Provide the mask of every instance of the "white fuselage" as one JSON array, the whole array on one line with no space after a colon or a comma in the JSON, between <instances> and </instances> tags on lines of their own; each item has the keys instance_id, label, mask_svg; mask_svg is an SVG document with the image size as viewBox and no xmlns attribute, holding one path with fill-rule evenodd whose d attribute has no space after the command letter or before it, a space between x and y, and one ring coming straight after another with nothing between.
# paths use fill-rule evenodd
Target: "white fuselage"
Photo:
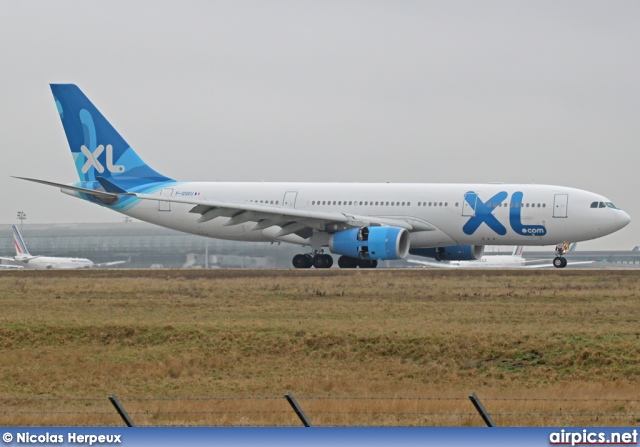
<instances>
[{"instance_id":1,"label":"white fuselage","mask_svg":"<svg viewBox=\"0 0 640 447\"><path fill-rule=\"evenodd\" d=\"M604 196L579 189L547 185L503 184L387 184L337 183L238 183L184 182L168 186L155 193L163 197L188 198L271 205L300 210L335 212L351 215L418 219L436 228L429 231L411 231L411 248L432 247L473 244L482 245L551 245L566 241L574 242L598 238L616 231L628 224L630 218L625 212L612 206L593 208L593 202L610 202ZM115 209L135 218L184 232L222 239L246 241L282 241L307 245L309 241L294 235L276 237L277 227L254 231L255 222L224 226L230 218L221 217L202 223L196 222L200 215L188 212L196 205L137 199L125 209Z\"/></svg>"},{"instance_id":2,"label":"white fuselage","mask_svg":"<svg viewBox=\"0 0 640 447\"><path fill-rule=\"evenodd\" d=\"M43 256L17 255L14 259L18 265L22 266L27 269L43 270L50 269L76 269L89 268L93 266L93 262L91 260L83 258L48 257Z\"/></svg>"}]
</instances>

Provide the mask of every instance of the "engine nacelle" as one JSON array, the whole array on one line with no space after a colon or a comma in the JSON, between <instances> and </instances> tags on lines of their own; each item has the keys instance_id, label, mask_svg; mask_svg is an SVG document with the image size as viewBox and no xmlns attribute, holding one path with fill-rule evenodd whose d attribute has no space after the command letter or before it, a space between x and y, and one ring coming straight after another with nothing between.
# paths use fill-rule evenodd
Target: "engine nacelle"
<instances>
[{"instance_id":1,"label":"engine nacelle","mask_svg":"<svg viewBox=\"0 0 640 447\"><path fill-rule=\"evenodd\" d=\"M406 257L409 251L410 242L409 239L409 232L403 228L388 226L376 226L374 227L365 227L355 228L338 232L331 235L329 241L329 248L331 252L359 259L382 260L389 260L400 259Z\"/></svg>"},{"instance_id":2,"label":"engine nacelle","mask_svg":"<svg viewBox=\"0 0 640 447\"><path fill-rule=\"evenodd\" d=\"M453 246L432 248L418 248L410 250L410 254L420 256L433 258L439 261L469 261L478 260L483 256L485 246L481 245L457 245Z\"/></svg>"}]
</instances>

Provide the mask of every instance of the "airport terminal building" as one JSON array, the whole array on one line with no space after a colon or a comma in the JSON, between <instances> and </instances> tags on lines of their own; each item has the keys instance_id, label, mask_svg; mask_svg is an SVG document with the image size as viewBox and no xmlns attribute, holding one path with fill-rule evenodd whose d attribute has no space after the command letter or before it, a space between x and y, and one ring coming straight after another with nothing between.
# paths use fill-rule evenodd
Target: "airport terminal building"
<instances>
[{"instance_id":1,"label":"airport terminal building","mask_svg":"<svg viewBox=\"0 0 640 447\"><path fill-rule=\"evenodd\" d=\"M193 235L142 222L117 222L96 224L27 224L20 230L30 253L34 255L88 258L95 263L104 263L123 260L127 261L116 268L292 268L291 259L295 254L308 252L310 248L287 244L229 241ZM578 251L567 253L567 258L575 261L594 260L599 262L589 267L621 266L636 267L640 264L640 251ZM10 224L1 224L0 229L0 257L14 257L15 251L12 231ZM528 259L552 260L552 248L529 247L522 255ZM419 267L404 260L382 262L379 267ZM485 254L511 254L511 248L499 247L487 247ZM492 251L497 248L501 248L499 253ZM1 261L6 264L11 262Z\"/></svg>"},{"instance_id":2,"label":"airport terminal building","mask_svg":"<svg viewBox=\"0 0 640 447\"><path fill-rule=\"evenodd\" d=\"M184 233L142 222L86 224L25 224L20 230L30 253L35 255L89 258L95 263L103 263L121 260L127 260L120 268L290 268L293 255L304 252L305 248L286 244L254 243L219 240ZM15 255L15 250L11 225L3 224L0 228L0 256L11 257Z\"/></svg>"}]
</instances>

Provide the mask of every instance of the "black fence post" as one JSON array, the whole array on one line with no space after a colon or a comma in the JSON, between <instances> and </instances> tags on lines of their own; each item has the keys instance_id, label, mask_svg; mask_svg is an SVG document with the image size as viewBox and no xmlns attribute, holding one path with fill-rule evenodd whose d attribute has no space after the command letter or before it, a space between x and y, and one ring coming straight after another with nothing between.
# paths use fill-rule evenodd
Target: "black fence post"
<instances>
[{"instance_id":1,"label":"black fence post","mask_svg":"<svg viewBox=\"0 0 640 447\"><path fill-rule=\"evenodd\" d=\"M293 395L289 392L284 396L292 407L301 421L305 427L312 427L311 423L302 409L297 402Z\"/></svg>"},{"instance_id":2,"label":"black fence post","mask_svg":"<svg viewBox=\"0 0 640 447\"><path fill-rule=\"evenodd\" d=\"M116 409L118 413L125 423L127 427L135 427L134 423L128 414L115 394L108 397L110 401Z\"/></svg>"},{"instance_id":3,"label":"black fence post","mask_svg":"<svg viewBox=\"0 0 640 447\"><path fill-rule=\"evenodd\" d=\"M495 427L496 425L487 411L484 407L480 400L473 391L472 394L468 396L471 401L476 409L480 414L482 418L488 427Z\"/></svg>"}]
</instances>

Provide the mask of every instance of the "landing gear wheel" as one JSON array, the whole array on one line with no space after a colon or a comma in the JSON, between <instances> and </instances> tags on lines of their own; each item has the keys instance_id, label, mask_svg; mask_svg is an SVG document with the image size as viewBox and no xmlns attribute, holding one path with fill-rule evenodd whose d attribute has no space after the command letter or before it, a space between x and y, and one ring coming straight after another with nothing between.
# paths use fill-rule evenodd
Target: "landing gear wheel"
<instances>
[{"instance_id":1,"label":"landing gear wheel","mask_svg":"<svg viewBox=\"0 0 640 447\"><path fill-rule=\"evenodd\" d=\"M560 268L565 268L567 266L567 262L568 262L566 258L562 258L562 267Z\"/></svg>"},{"instance_id":2,"label":"landing gear wheel","mask_svg":"<svg viewBox=\"0 0 640 447\"><path fill-rule=\"evenodd\" d=\"M556 268L563 268L566 266L567 262L565 258L558 256L559 257L555 257L553 261L553 266Z\"/></svg>"},{"instance_id":3,"label":"landing gear wheel","mask_svg":"<svg viewBox=\"0 0 640 447\"><path fill-rule=\"evenodd\" d=\"M358 260L355 258L347 256L340 256L338 260L338 266L341 268L356 268L358 265Z\"/></svg>"},{"instance_id":4,"label":"landing gear wheel","mask_svg":"<svg viewBox=\"0 0 640 447\"><path fill-rule=\"evenodd\" d=\"M324 254L317 254L313 259L313 266L316 268L330 268L333 264L333 259L330 255Z\"/></svg>"},{"instance_id":5,"label":"landing gear wheel","mask_svg":"<svg viewBox=\"0 0 640 447\"><path fill-rule=\"evenodd\" d=\"M376 268L378 264L378 261L376 260L359 259L357 262L358 267L363 268Z\"/></svg>"},{"instance_id":6,"label":"landing gear wheel","mask_svg":"<svg viewBox=\"0 0 640 447\"><path fill-rule=\"evenodd\" d=\"M310 255L298 254L293 257L292 263L295 269L296 268L309 268L313 265L312 259Z\"/></svg>"}]
</instances>

